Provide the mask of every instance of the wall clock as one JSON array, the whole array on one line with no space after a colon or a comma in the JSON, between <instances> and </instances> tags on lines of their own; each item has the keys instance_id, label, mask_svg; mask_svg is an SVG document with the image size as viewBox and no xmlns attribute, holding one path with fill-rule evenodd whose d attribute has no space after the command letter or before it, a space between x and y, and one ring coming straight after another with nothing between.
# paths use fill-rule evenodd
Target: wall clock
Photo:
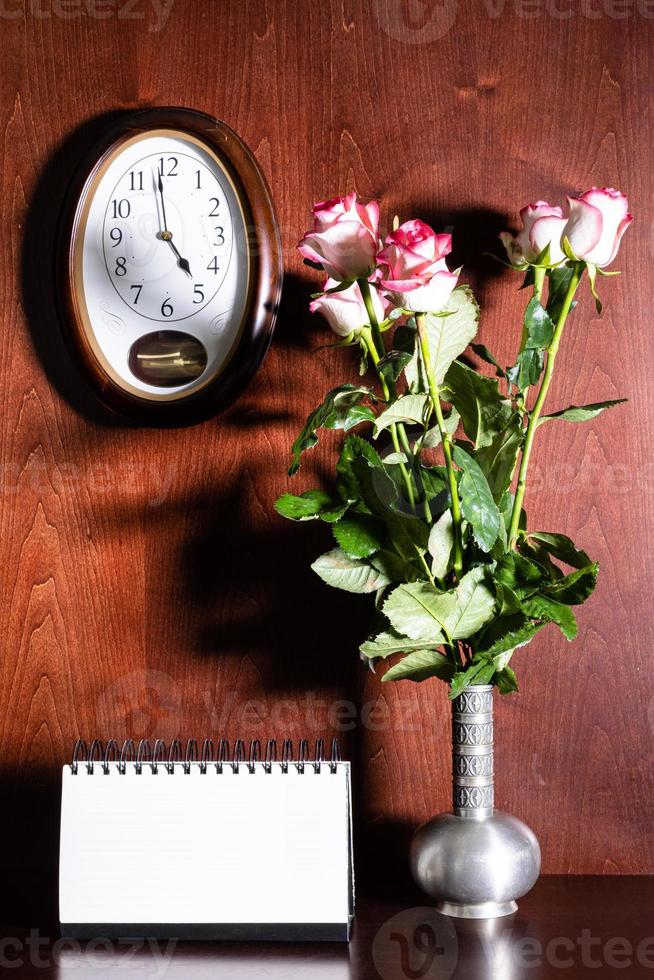
<instances>
[{"instance_id":1,"label":"wall clock","mask_svg":"<svg viewBox=\"0 0 654 980\"><path fill-rule=\"evenodd\" d=\"M236 398L259 367L271 339L282 280L282 255L278 228L270 194L254 156L228 125L188 108L154 108L127 113L92 148L75 179L65 207L58 252L57 281L64 329L71 352L98 398L113 411L133 421L158 425L190 424L214 414Z\"/></svg>"}]
</instances>

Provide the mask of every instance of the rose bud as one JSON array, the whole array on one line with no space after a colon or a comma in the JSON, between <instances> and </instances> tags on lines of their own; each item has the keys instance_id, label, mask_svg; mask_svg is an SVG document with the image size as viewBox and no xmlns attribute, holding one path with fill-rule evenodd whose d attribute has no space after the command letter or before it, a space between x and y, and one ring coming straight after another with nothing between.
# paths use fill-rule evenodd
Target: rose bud
<instances>
[{"instance_id":1,"label":"rose bud","mask_svg":"<svg viewBox=\"0 0 654 980\"><path fill-rule=\"evenodd\" d=\"M524 226L515 237L508 232L500 232L500 237L506 249L509 260L514 267L522 269L535 262L545 247L549 244L549 265L555 265L566 259L561 246L562 235L566 222L560 207L550 205L544 201L537 201L526 206L519 212Z\"/></svg>"},{"instance_id":2,"label":"rose bud","mask_svg":"<svg viewBox=\"0 0 654 980\"><path fill-rule=\"evenodd\" d=\"M324 315L333 331L341 337L357 336L361 329L369 325L368 315L358 283L354 283L345 289L322 295L311 302L310 307L311 312L319 312ZM371 287L370 291L373 305L378 321L383 321L385 310L384 303L376 288ZM328 290L336 286L339 282L328 278L324 285L324 289Z\"/></svg>"},{"instance_id":3,"label":"rose bud","mask_svg":"<svg viewBox=\"0 0 654 980\"><path fill-rule=\"evenodd\" d=\"M458 273L449 271L444 258L451 250L451 236L447 234L437 234L427 225L419 220L405 222L385 239L385 246L378 254L380 284L396 305L413 312L438 312L444 308L457 281Z\"/></svg>"},{"instance_id":4,"label":"rose bud","mask_svg":"<svg viewBox=\"0 0 654 980\"><path fill-rule=\"evenodd\" d=\"M337 198L316 204L313 209L314 221L313 229L307 232L298 245L298 249L304 258L322 267L333 280L348 281L363 277L367 278L374 265L375 255L379 246L379 204L374 200L365 205L358 201L356 193Z\"/></svg>"}]
</instances>

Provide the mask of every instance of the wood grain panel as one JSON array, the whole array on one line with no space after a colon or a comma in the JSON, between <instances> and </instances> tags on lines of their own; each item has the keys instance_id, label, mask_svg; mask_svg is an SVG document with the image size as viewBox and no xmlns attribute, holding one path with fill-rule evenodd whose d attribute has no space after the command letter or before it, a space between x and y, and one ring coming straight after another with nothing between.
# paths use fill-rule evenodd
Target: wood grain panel
<instances>
[{"instance_id":1,"label":"wood grain panel","mask_svg":"<svg viewBox=\"0 0 654 980\"><path fill-rule=\"evenodd\" d=\"M0 400L0 583L3 621L0 702L0 762L10 797L15 846L2 846L5 864L41 832L44 861L53 851L52 807L31 804L30 772L40 773L41 803L56 796L56 772L76 735L341 736L357 766L361 861L379 868L379 848L387 855L379 887L405 872L405 844L412 825L449 804L449 706L437 682L383 688L358 663L356 648L368 625L366 603L326 590L307 568L327 542L320 529L291 526L275 516L271 502L286 486L287 449L301 420L323 392L353 369L345 352L317 349L329 339L306 307L316 281L294 253L312 201L347 189L381 197L383 222L415 214L453 231L456 257L485 304L480 338L503 357L511 357L523 301L510 274L483 254L528 199L558 200L591 184L614 185L628 192L637 218L620 256L623 277L601 281L607 312L599 319L585 296L564 339L551 406L627 395L632 404L582 427L552 425L539 432L537 465L527 501L532 522L568 532L602 563L598 594L580 613L580 639L570 647L552 629L516 658L522 692L497 706L498 803L531 823L542 841L546 872L653 872L654 849L648 812L652 792L651 537L653 503L650 293L652 23L645 4L622 4L626 17L611 16L609 0L587 5L498 3L402 3L398 0L335 0L318 4L288 0L174 0L165 8L139 0L127 20L121 0L99 21L80 3L78 17L63 18L61 6L7 0L0 14ZM151 431L113 424L85 399L58 343L49 282L54 221L85 125L111 111L153 104L181 104L213 113L235 128L256 153L272 188L283 236L287 277L275 342L262 371L236 405L221 417L189 430ZM336 438L327 437L297 479L301 489L329 470Z\"/></svg>"}]
</instances>

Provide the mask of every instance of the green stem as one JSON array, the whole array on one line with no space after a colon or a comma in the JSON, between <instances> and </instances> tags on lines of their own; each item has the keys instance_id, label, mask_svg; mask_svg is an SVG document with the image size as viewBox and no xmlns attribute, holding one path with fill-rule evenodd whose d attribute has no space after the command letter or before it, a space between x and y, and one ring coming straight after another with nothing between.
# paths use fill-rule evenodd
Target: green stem
<instances>
[{"instance_id":1,"label":"green stem","mask_svg":"<svg viewBox=\"0 0 654 980\"><path fill-rule=\"evenodd\" d=\"M383 339L374 307L369 283L367 279L362 278L357 280L367 313L373 338L374 344L380 356L382 356L385 350Z\"/></svg>"},{"instance_id":2,"label":"green stem","mask_svg":"<svg viewBox=\"0 0 654 980\"><path fill-rule=\"evenodd\" d=\"M457 482L452 460L451 445L451 438L445 427L440 398L440 393L434 377L427 336L424 326L424 314L417 314L416 319L420 348L427 378L430 397L435 414L442 442L451 500L451 505L454 533L454 570L458 579L461 575L463 564L462 538L461 529L462 521Z\"/></svg>"},{"instance_id":3,"label":"green stem","mask_svg":"<svg viewBox=\"0 0 654 980\"><path fill-rule=\"evenodd\" d=\"M370 330L363 329L361 332L362 339L376 368L380 359L379 353ZM411 477L404 463L400 462L399 465L405 485L410 505L415 507L415 498L413 484ZM398 428L396 424L391 424L390 429L391 437L395 451L398 453L402 452L398 435ZM386 401L390 402L390 394L388 386L382 374L378 370L378 375L383 394Z\"/></svg>"},{"instance_id":4,"label":"green stem","mask_svg":"<svg viewBox=\"0 0 654 980\"><path fill-rule=\"evenodd\" d=\"M415 477L418 491L422 497L423 507L426 523L433 524L433 518L429 502L422 477L419 468L415 466L415 456L409 442L404 424L398 424L397 429L401 444L408 459L414 466L412 471Z\"/></svg>"},{"instance_id":5,"label":"green stem","mask_svg":"<svg viewBox=\"0 0 654 980\"><path fill-rule=\"evenodd\" d=\"M518 481L509 530L509 548L514 549L517 540L519 524L526 487L527 472L535 434L539 419L549 388L562 334L568 314L584 268L584 263L575 263L572 274L557 323L552 340L547 349L547 361L539 392L529 418L518 476Z\"/></svg>"},{"instance_id":6,"label":"green stem","mask_svg":"<svg viewBox=\"0 0 654 980\"><path fill-rule=\"evenodd\" d=\"M546 270L544 267L534 267L534 281L533 298L537 298L540 303L544 285ZM520 392L518 397L519 405L523 413L526 408L529 389L529 385ZM523 331L520 352L522 354L527 338L527 328L523 326Z\"/></svg>"},{"instance_id":7,"label":"green stem","mask_svg":"<svg viewBox=\"0 0 654 980\"><path fill-rule=\"evenodd\" d=\"M369 282L365 279L359 279L358 283L370 324L370 332L363 331L364 339L371 357L376 368L385 351L384 343L379 324L374 307ZM412 460L413 456L404 425L400 424L393 424L390 428L392 441L396 452L400 452L400 440L407 459ZM399 463L411 507L415 508L415 496L412 478L404 463ZM378 371L381 388L387 403L396 400L397 395L394 386L390 389L383 375Z\"/></svg>"},{"instance_id":8,"label":"green stem","mask_svg":"<svg viewBox=\"0 0 654 980\"><path fill-rule=\"evenodd\" d=\"M425 558L424 554L419 551L417 553L424 570L432 586L435 586L435 580L428 563Z\"/></svg>"}]
</instances>

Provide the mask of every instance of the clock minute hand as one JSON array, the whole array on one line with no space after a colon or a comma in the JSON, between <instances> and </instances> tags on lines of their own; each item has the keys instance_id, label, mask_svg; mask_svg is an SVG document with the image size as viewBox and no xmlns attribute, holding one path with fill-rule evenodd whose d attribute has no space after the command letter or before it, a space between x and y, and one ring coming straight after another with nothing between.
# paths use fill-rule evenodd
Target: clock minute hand
<instances>
[{"instance_id":1,"label":"clock minute hand","mask_svg":"<svg viewBox=\"0 0 654 980\"><path fill-rule=\"evenodd\" d=\"M164 225L164 229L161 233L161 238L168 242L177 258L179 267L190 277L192 276L190 265L187 259L183 258L172 240L173 236L167 227L167 220L165 208L165 203L162 178L160 173L158 176L158 187L161 198L162 212L163 221Z\"/></svg>"}]
</instances>

